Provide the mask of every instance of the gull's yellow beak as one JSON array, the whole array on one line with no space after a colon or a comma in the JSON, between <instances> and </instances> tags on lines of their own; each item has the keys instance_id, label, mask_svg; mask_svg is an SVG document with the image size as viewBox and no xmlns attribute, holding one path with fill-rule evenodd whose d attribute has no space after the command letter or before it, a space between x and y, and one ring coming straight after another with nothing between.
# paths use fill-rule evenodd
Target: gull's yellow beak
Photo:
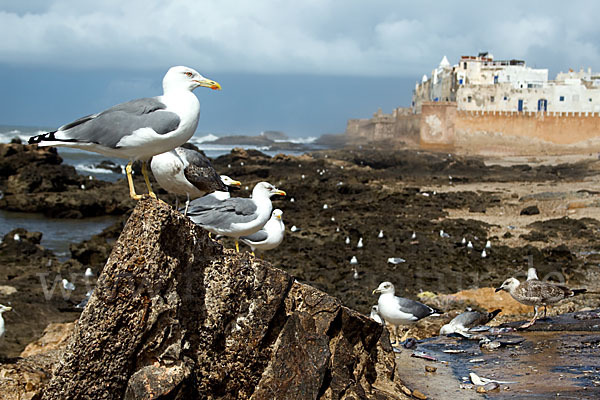
<instances>
[{"instance_id":1,"label":"gull's yellow beak","mask_svg":"<svg viewBox=\"0 0 600 400\"><path fill-rule=\"evenodd\" d=\"M281 218L281 215L276 215L276 218L281 220L282 216Z\"/></svg>"},{"instance_id":2,"label":"gull's yellow beak","mask_svg":"<svg viewBox=\"0 0 600 400\"><path fill-rule=\"evenodd\" d=\"M4 306L4 311L11 311L12 309L12 307L8 306Z\"/></svg>"},{"instance_id":3,"label":"gull's yellow beak","mask_svg":"<svg viewBox=\"0 0 600 400\"><path fill-rule=\"evenodd\" d=\"M241 186L241 182L236 180L233 180L229 182L229 185L237 186Z\"/></svg>"},{"instance_id":4,"label":"gull's yellow beak","mask_svg":"<svg viewBox=\"0 0 600 400\"><path fill-rule=\"evenodd\" d=\"M380 293L378 289L374 289L372 292L373 296L374 295L378 293Z\"/></svg>"},{"instance_id":5,"label":"gull's yellow beak","mask_svg":"<svg viewBox=\"0 0 600 400\"><path fill-rule=\"evenodd\" d=\"M215 90L221 90L221 86L218 82L207 79L206 80L199 81L201 80L193 80L199 85L197 86L206 87Z\"/></svg>"},{"instance_id":6,"label":"gull's yellow beak","mask_svg":"<svg viewBox=\"0 0 600 400\"><path fill-rule=\"evenodd\" d=\"M278 190L273 193L279 195L283 196L286 196L286 192L282 190L279 190L278 188Z\"/></svg>"}]
</instances>

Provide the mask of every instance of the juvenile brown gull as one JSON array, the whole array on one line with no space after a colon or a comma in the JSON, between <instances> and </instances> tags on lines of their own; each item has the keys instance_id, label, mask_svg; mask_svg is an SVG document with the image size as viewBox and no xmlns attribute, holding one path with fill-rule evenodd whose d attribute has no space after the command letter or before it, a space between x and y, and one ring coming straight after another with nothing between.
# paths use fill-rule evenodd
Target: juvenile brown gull
<instances>
[{"instance_id":1,"label":"juvenile brown gull","mask_svg":"<svg viewBox=\"0 0 600 400\"><path fill-rule=\"evenodd\" d=\"M570 289L562 285L558 285L533 279L522 282L513 277L505 280L501 286L496 289L496 292L503 290L508 292L514 299L523 304L533 306L535 311L533 319L519 328L525 329L531 326L536 322L538 315L538 306L544 305L544 318L546 315L546 307L547 305L556 303L564 299L586 292L586 289Z\"/></svg>"},{"instance_id":2,"label":"juvenile brown gull","mask_svg":"<svg viewBox=\"0 0 600 400\"><path fill-rule=\"evenodd\" d=\"M151 188L147 174L145 162L153 156L169 151L185 143L193 136L198 123L200 108L199 101L192 92L196 87L206 87L216 90L221 88L217 82L207 79L191 68L180 66L169 68L163 79L163 96L139 99L116 105L100 113L89 115L62 126L55 131L35 136L29 139L29 144L37 144L41 146L61 146L77 148L102 154L107 156L129 159L126 169L131 198L140 200L141 196L136 194L131 173L133 161L143 160L142 171L150 196L156 197Z\"/></svg>"},{"instance_id":3,"label":"juvenile brown gull","mask_svg":"<svg viewBox=\"0 0 600 400\"><path fill-rule=\"evenodd\" d=\"M282 220L283 211L279 209L275 209L272 213L271 217L261 229L251 235L240 237L240 241L241 241L251 247L253 256L256 250L264 251L274 249L280 245L284 238L285 226Z\"/></svg>"},{"instance_id":4,"label":"juvenile brown gull","mask_svg":"<svg viewBox=\"0 0 600 400\"><path fill-rule=\"evenodd\" d=\"M254 188L252 192L252 198L230 198L214 204L204 205L196 203L190 205L188 215L193 222L210 232L216 234L234 238L237 252L239 247L238 241L239 237L251 235L261 229L270 218L272 211L272 204L270 198L274 195L281 195L285 196L285 192L276 188L268 182L259 182Z\"/></svg>"},{"instance_id":5,"label":"juvenile brown gull","mask_svg":"<svg viewBox=\"0 0 600 400\"><path fill-rule=\"evenodd\" d=\"M415 323L421 319L430 316L436 316L441 314L442 312L419 302L405 298L395 296L395 290L394 285L390 282L383 282L372 292L375 294L379 293L378 305L379 313L384 320L396 328L399 325L410 325ZM394 335L397 340L397 334L394 334Z\"/></svg>"}]
</instances>

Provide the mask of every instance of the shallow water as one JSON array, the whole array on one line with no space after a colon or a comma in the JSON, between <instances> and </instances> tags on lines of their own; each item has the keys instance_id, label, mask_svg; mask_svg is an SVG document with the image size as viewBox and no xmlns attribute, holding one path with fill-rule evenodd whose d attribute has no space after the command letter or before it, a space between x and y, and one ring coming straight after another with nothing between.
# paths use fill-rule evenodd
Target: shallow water
<instances>
[{"instance_id":1,"label":"shallow water","mask_svg":"<svg viewBox=\"0 0 600 400\"><path fill-rule=\"evenodd\" d=\"M14 212L0 210L0 237L2 237L7 233L16 228L23 228L29 231L37 231L43 234L41 244L43 247L52 251L62 260L68 259L70 255L69 246L72 243L77 243L88 239L114 223L118 217L108 216L80 219L66 219L48 218L41 214Z\"/></svg>"}]
</instances>

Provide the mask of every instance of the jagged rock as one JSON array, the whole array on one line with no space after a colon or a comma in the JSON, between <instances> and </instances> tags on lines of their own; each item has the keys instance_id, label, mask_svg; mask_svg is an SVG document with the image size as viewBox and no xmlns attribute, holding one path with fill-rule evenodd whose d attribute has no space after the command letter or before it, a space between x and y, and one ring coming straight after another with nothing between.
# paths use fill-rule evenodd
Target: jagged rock
<instances>
[{"instance_id":1,"label":"jagged rock","mask_svg":"<svg viewBox=\"0 0 600 400\"><path fill-rule=\"evenodd\" d=\"M148 198L138 203L115 246L98 281L95 291L80 318L71 341L50 383L43 392L43 399L95 398L110 399L172 398L301 399L377 399L400 398L400 390L394 381L394 356L385 330L378 324L355 311L342 306L339 301L320 291L295 281L290 275L244 253L237 254L211 241L203 230L165 204Z\"/></svg>"},{"instance_id":2,"label":"jagged rock","mask_svg":"<svg viewBox=\"0 0 600 400\"><path fill-rule=\"evenodd\" d=\"M28 344L22 352L21 351L20 357L29 357L34 355L43 354L55 350L63 349L68 339L73 332L75 324L73 321L68 323L52 323L47 326L43 333L42 337Z\"/></svg>"}]
</instances>

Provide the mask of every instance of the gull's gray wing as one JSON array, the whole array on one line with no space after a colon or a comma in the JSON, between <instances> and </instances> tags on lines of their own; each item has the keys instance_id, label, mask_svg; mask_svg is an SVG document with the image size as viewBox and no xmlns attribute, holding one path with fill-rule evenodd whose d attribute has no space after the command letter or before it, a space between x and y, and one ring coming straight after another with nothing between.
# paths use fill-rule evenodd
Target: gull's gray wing
<instances>
[{"instance_id":1,"label":"gull's gray wing","mask_svg":"<svg viewBox=\"0 0 600 400\"><path fill-rule=\"evenodd\" d=\"M426 317L433 314L439 313L441 312L431 307L416 301L405 298L399 297L395 297L396 300L401 311L412 314L419 319Z\"/></svg>"},{"instance_id":2,"label":"gull's gray wing","mask_svg":"<svg viewBox=\"0 0 600 400\"><path fill-rule=\"evenodd\" d=\"M176 130L180 123L180 118L175 112L165 111L166 106L156 98L143 98L114 106L98 114L89 115L61 127L55 132L49 134L44 140L55 140L73 142L95 143L110 148L117 148L120 140L139 129L146 128L151 128L158 134L164 134Z\"/></svg>"},{"instance_id":3,"label":"gull's gray wing","mask_svg":"<svg viewBox=\"0 0 600 400\"><path fill-rule=\"evenodd\" d=\"M188 216L196 223L202 226L221 228L226 228L230 226L234 223L244 223L252 221L256 218L257 207L252 199L240 198L230 198L212 206L200 210L198 206L193 210L188 210Z\"/></svg>"},{"instance_id":4,"label":"gull's gray wing","mask_svg":"<svg viewBox=\"0 0 600 400\"><path fill-rule=\"evenodd\" d=\"M188 164L184 169L184 174L187 180L198 189L207 193L211 193L215 191L227 191L228 189L221 179L208 158L199 152L181 147L174 149L181 158L186 160Z\"/></svg>"},{"instance_id":5,"label":"gull's gray wing","mask_svg":"<svg viewBox=\"0 0 600 400\"><path fill-rule=\"evenodd\" d=\"M265 241L268 237L268 233L264 230L261 229L255 233L247 236L240 237L240 241L241 240L245 242L259 243Z\"/></svg>"}]
</instances>

